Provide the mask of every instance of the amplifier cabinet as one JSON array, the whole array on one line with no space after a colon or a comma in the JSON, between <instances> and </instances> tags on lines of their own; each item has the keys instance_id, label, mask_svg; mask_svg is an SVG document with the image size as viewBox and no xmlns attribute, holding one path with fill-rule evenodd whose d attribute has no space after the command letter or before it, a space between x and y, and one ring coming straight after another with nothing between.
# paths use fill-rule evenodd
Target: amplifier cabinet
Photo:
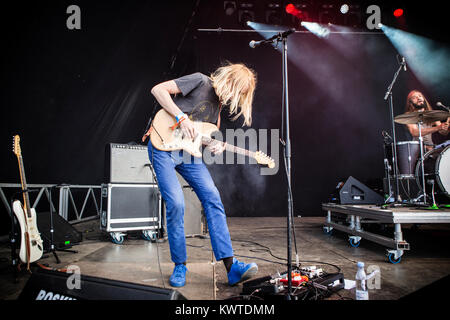
<instances>
[{"instance_id":1,"label":"amplifier cabinet","mask_svg":"<svg viewBox=\"0 0 450 320\"><path fill-rule=\"evenodd\" d=\"M101 214L100 223L101 229L107 232L120 232L136 230L157 230L161 229L162 201L157 184L102 184L101 201Z\"/></svg>"},{"instance_id":2,"label":"amplifier cabinet","mask_svg":"<svg viewBox=\"0 0 450 320\"><path fill-rule=\"evenodd\" d=\"M148 154L147 146L113 143L106 144L105 155L105 183L140 183L144 184L155 183Z\"/></svg>"}]
</instances>

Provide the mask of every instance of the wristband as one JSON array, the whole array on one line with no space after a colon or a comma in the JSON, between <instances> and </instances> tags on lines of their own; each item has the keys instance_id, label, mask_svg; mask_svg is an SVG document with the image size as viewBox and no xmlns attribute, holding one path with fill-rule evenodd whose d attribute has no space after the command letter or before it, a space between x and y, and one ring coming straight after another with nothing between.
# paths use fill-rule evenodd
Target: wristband
<instances>
[{"instance_id":1,"label":"wristband","mask_svg":"<svg viewBox=\"0 0 450 320\"><path fill-rule=\"evenodd\" d=\"M175 118L178 124L179 121L180 122L181 119L187 118L186 114L182 112L180 113L176 116L175 117Z\"/></svg>"}]
</instances>

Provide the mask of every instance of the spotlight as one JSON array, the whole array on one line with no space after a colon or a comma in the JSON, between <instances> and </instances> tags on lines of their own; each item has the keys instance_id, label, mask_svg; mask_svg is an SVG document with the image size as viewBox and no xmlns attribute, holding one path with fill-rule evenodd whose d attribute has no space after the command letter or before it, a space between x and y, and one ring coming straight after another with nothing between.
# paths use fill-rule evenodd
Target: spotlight
<instances>
[{"instance_id":1,"label":"spotlight","mask_svg":"<svg viewBox=\"0 0 450 320\"><path fill-rule=\"evenodd\" d=\"M404 11L403 9L399 8L397 9L395 9L393 13L393 15L397 18L401 17L403 15Z\"/></svg>"},{"instance_id":2,"label":"spotlight","mask_svg":"<svg viewBox=\"0 0 450 320\"><path fill-rule=\"evenodd\" d=\"M247 10L240 10L239 13L239 22L242 24L247 24L248 21L253 21L255 20L255 16L253 11Z\"/></svg>"},{"instance_id":3,"label":"spotlight","mask_svg":"<svg viewBox=\"0 0 450 320\"><path fill-rule=\"evenodd\" d=\"M238 20L241 25L246 26L248 21L254 21L255 19L254 5L253 1L249 0L247 0L239 3Z\"/></svg>"},{"instance_id":4,"label":"spotlight","mask_svg":"<svg viewBox=\"0 0 450 320\"><path fill-rule=\"evenodd\" d=\"M347 4L343 4L340 8L340 12L343 14L346 14L349 10L349 6Z\"/></svg>"},{"instance_id":5,"label":"spotlight","mask_svg":"<svg viewBox=\"0 0 450 320\"><path fill-rule=\"evenodd\" d=\"M306 22L304 21L300 24L312 33L318 37L323 38L328 37L330 33L330 29L327 28L323 25L313 22Z\"/></svg>"},{"instance_id":6,"label":"spotlight","mask_svg":"<svg viewBox=\"0 0 450 320\"><path fill-rule=\"evenodd\" d=\"M362 22L362 15L361 8L359 5L355 4L350 4L352 5L348 5L348 10L346 14L345 15L343 23L344 25L349 27L356 28L360 27Z\"/></svg>"},{"instance_id":7,"label":"spotlight","mask_svg":"<svg viewBox=\"0 0 450 320\"><path fill-rule=\"evenodd\" d=\"M236 10L236 2L234 1L224 1L224 6L225 14L228 16L230 16L234 14Z\"/></svg>"},{"instance_id":8,"label":"spotlight","mask_svg":"<svg viewBox=\"0 0 450 320\"><path fill-rule=\"evenodd\" d=\"M287 5L286 5L285 9L287 13L292 15L297 16L301 13L300 12L297 8L296 6L291 3Z\"/></svg>"},{"instance_id":9,"label":"spotlight","mask_svg":"<svg viewBox=\"0 0 450 320\"><path fill-rule=\"evenodd\" d=\"M324 4L320 7L323 9L319 12L319 20L321 24L326 24L330 23L335 22L336 18L333 11L334 11L334 5L332 4Z\"/></svg>"},{"instance_id":10,"label":"spotlight","mask_svg":"<svg viewBox=\"0 0 450 320\"><path fill-rule=\"evenodd\" d=\"M280 4L274 3L269 3L267 6L266 12L265 13L266 23L274 25L281 25L282 21Z\"/></svg>"}]
</instances>

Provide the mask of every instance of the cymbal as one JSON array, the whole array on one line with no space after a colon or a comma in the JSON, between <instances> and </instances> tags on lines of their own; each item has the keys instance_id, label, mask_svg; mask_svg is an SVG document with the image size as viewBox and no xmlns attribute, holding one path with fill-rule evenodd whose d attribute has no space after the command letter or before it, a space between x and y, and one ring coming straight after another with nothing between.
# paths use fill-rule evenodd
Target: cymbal
<instances>
[{"instance_id":1,"label":"cymbal","mask_svg":"<svg viewBox=\"0 0 450 320\"><path fill-rule=\"evenodd\" d=\"M431 123L437 121L446 121L449 116L450 118L450 113L446 111L436 110L427 110L425 111L419 111L407 113L402 114L395 117L394 120L396 123L405 124L416 124L420 122L427 123Z\"/></svg>"}]
</instances>

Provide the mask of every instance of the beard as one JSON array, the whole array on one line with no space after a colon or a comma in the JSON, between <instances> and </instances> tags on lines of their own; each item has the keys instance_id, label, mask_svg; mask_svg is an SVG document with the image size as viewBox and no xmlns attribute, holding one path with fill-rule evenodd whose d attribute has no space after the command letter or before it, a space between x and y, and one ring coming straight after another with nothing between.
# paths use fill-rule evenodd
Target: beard
<instances>
[{"instance_id":1,"label":"beard","mask_svg":"<svg viewBox=\"0 0 450 320\"><path fill-rule=\"evenodd\" d=\"M421 109L426 107L425 102L423 102L419 104L413 103L411 104L413 105L415 109Z\"/></svg>"}]
</instances>

